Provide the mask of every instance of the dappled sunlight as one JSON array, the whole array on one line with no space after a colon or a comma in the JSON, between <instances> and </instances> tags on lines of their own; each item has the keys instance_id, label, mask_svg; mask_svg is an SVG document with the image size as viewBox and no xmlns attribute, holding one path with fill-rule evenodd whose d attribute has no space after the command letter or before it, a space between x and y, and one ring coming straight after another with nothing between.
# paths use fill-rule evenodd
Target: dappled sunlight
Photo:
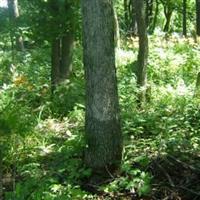
<instances>
[{"instance_id":1,"label":"dappled sunlight","mask_svg":"<svg viewBox=\"0 0 200 200\"><path fill-rule=\"evenodd\" d=\"M0 7L5 7L6 9L7 5L7 0L0 0Z\"/></svg>"},{"instance_id":2,"label":"dappled sunlight","mask_svg":"<svg viewBox=\"0 0 200 200\"><path fill-rule=\"evenodd\" d=\"M200 3L191 0L185 1L156 1L126 0L113 2L109 0L83 1L65 0L54 1L48 0L31 1L9 0L0 0L0 200L147 200L200 200L200 71L200 31L197 26L200 21L200 17L196 11L200 10Z\"/></svg>"},{"instance_id":3,"label":"dappled sunlight","mask_svg":"<svg viewBox=\"0 0 200 200\"><path fill-rule=\"evenodd\" d=\"M135 54L132 50L120 49L122 48L116 50L116 61L119 66L123 65L127 65L128 64L136 59L137 54Z\"/></svg>"},{"instance_id":4,"label":"dappled sunlight","mask_svg":"<svg viewBox=\"0 0 200 200\"><path fill-rule=\"evenodd\" d=\"M68 119L69 118L65 118L61 121L60 121L56 119L47 119L43 121L39 121L39 122L35 129L40 132L46 134L50 133L54 133L55 135L56 136L66 138L68 138L72 136L72 134L69 129L70 128L76 125L74 124L70 124L70 123Z\"/></svg>"}]
</instances>

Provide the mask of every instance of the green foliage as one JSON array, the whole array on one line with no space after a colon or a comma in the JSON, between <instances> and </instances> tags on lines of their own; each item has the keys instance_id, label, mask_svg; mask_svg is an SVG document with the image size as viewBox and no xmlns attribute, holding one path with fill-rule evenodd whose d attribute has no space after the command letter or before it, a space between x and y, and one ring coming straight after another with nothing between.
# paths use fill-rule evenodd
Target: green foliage
<instances>
[{"instance_id":1,"label":"green foliage","mask_svg":"<svg viewBox=\"0 0 200 200\"><path fill-rule=\"evenodd\" d=\"M84 93L83 82L84 81L75 79L76 80L67 81L63 83L58 87L54 93L52 103L52 112L55 113L56 113L61 116L67 114L68 112L73 110L77 105L83 107L81 104L83 103L84 97ZM79 92L79 93L77 92L78 90ZM74 98L71 98L72 97Z\"/></svg>"},{"instance_id":2,"label":"green foliage","mask_svg":"<svg viewBox=\"0 0 200 200\"><path fill-rule=\"evenodd\" d=\"M58 0L60 1L52 0L36 0L38 1L27 2L25 1L21 3L24 9L22 15L23 20L24 18L24 23L28 31L26 35L33 40L41 43L45 41L52 41L52 39L56 39L62 37L65 33L70 31L75 32L79 29L80 23L79 4L79 0ZM77 36L79 33L77 31Z\"/></svg>"},{"instance_id":3,"label":"green foliage","mask_svg":"<svg viewBox=\"0 0 200 200\"><path fill-rule=\"evenodd\" d=\"M0 109L1 107L0 113L0 117L1 125L0 123L1 129L1 133L4 134L11 132L15 132L23 134L31 129L29 128L33 126L33 122L34 116L30 115L30 110L31 110L29 106L20 101L21 99L16 100L17 98L17 92L12 88L9 89L5 90L1 90L0 99L1 99L0 104Z\"/></svg>"},{"instance_id":4,"label":"green foliage","mask_svg":"<svg viewBox=\"0 0 200 200\"><path fill-rule=\"evenodd\" d=\"M7 8L4 8L0 7L0 25L1 23L0 31L1 33L5 33L6 31L6 27L7 29L9 25L8 22L8 13Z\"/></svg>"},{"instance_id":5,"label":"green foliage","mask_svg":"<svg viewBox=\"0 0 200 200\"><path fill-rule=\"evenodd\" d=\"M121 169L117 174L113 174L110 181L97 188L100 195L95 195L84 190L82 186L91 174L91 170L86 168L83 163L85 142L83 138L84 132L84 105L85 91L84 75L82 63L82 49L77 41L75 48L72 74L70 79L59 85L52 97L50 90L50 46L48 41L40 48L36 47L26 52L14 52L14 60L9 44L7 33L4 38L7 43L0 44L6 48L0 52L0 141L3 152L3 170L4 174L16 172L16 186L13 192L6 186L5 199L27 200L48 199L52 200L73 199L116 199L122 195L126 196L130 194L135 197L142 198L150 198L156 189L155 185L161 184L155 181L155 173L152 173L152 162L161 156L179 154L180 159L188 153L195 155L199 153L200 147L200 141L199 137L200 127L199 97L194 97L196 77L199 70L198 66L199 58L199 44L195 44L191 38L186 39L180 38L178 34L173 34L166 40L162 32L156 32L161 36L150 36L150 54L148 64L148 83L151 88L151 99L142 109L138 109L136 96L138 91L134 74L134 64L137 57L137 40L132 40L122 43L123 49L116 50L118 84L124 142L124 151ZM117 10L122 14L122 1L116 4ZM38 5L42 4L46 6L47 2L37 1ZM198 160L194 162L199 166Z\"/></svg>"},{"instance_id":6,"label":"green foliage","mask_svg":"<svg viewBox=\"0 0 200 200\"><path fill-rule=\"evenodd\" d=\"M134 163L131 163L130 160L125 160L122 165L121 168L122 175L107 185L103 187L104 191L107 192L113 193L118 192L122 192L126 191L130 192L134 194L138 194L140 196L146 196L150 194L151 190L151 180L152 178L150 174L144 171L139 169L138 167L134 167L134 166L141 165L142 167L146 167L147 165L146 160L148 163L148 158L144 156L140 156L135 158Z\"/></svg>"}]
</instances>

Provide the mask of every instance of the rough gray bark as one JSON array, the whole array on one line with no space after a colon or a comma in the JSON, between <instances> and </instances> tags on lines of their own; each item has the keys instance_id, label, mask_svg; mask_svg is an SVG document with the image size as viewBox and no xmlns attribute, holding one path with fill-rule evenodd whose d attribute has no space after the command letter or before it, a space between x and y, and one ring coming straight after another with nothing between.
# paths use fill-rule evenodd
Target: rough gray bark
<instances>
[{"instance_id":1,"label":"rough gray bark","mask_svg":"<svg viewBox=\"0 0 200 200\"><path fill-rule=\"evenodd\" d=\"M137 84L141 90L141 91L138 98L140 103L144 102L145 100L146 89L147 75L146 71L147 67L148 51L148 41L146 24L145 15L144 1L142 0L135 0L136 6L136 15L138 27L139 45L139 50L137 62L136 76L137 80Z\"/></svg>"},{"instance_id":2,"label":"rough gray bark","mask_svg":"<svg viewBox=\"0 0 200 200\"><path fill-rule=\"evenodd\" d=\"M13 40L13 37L15 37L16 47L17 50L21 50L22 52L24 50L24 46L22 37L19 33L17 23L17 21L19 17L18 0L8 0L9 16L12 29L13 27L16 34L12 33L11 34L11 38L12 36L11 40ZM13 30L10 31L13 32Z\"/></svg>"},{"instance_id":3,"label":"rough gray bark","mask_svg":"<svg viewBox=\"0 0 200 200\"><path fill-rule=\"evenodd\" d=\"M102 174L106 173L107 170L113 170L120 164L122 153L122 139L119 115L119 109L117 85L115 62L114 39L114 17L113 2L110 0L82 0L83 29L84 64L86 83L86 117L85 115L86 122L85 126L87 147L85 153L85 162L87 166L91 167L94 171L98 171Z\"/></svg>"},{"instance_id":4,"label":"rough gray bark","mask_svg":"<svg viewBox=\"0 0 200 200\"><path fill-rule=\"evenodd\" d=\"M183 22L183 36L187 36L187 0L183 0L183 12L182 10L183 19L182 24Z\"/></svg>"},{"instance_id":5,"label":"rough gray bark","mask_svg":"<svg viewBox=\"0 0 200 200\"><path fill-rule=\"evenodd\" d=\"M198 36L200 36L200 0L196 0L196 31Z\"/></svg>"}]
</instances>

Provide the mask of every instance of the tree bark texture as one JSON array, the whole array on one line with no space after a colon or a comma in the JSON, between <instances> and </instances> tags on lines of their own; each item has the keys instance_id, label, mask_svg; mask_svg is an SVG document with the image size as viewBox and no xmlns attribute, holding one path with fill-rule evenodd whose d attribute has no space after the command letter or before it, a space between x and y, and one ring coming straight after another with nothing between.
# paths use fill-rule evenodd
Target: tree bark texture
<instances>
[{"instance_id":1,"label":"tree bark texture","mask_svg":"<svg viewBox=\"0 0 200 200\"><path fill-rule=\"evenodd\" d=\"M18 0L8 0L9 15L11 26L11 27L15 29L13 31L11 28L11 36L14 37L15 37L16 47L17 50L21 50L22 52L24 50L24 46L22 37L19 33L17 22L17 21L19 17ZM16 34L13 33L15 30Z\"/></svg>"},{"instance_id":2,"label":"tree bark texture","mask_svg":"<svg viewBox=\"0 0 200 200\"><path fill-rule=\"evenodd\" d=\"M155 0L155 10L153 19L152 24L150 27L150 31L148 31L152 34L153 34L156 26L158 16L159 8L159 4L158 0Z\"/></svg>"},{"instance_id":3,"label":"tree bark texture","mask_svg":"<svg viewBox=\"0 0 200 200\"><path fill-rule=\"evenodd\" d=\"M145 0L145 3L146 7L145 5L146 15L146 25L148 28L151 23L153 18L153 5L154 1L152 0Z\"/></svg>"},{"instance_id":4,"label":"tree bark texture","mask_svg":"<svg viewBox=\"0 0 200 200\"><path fill-rule=\"evenodd\" d=\"M194 96L198 98L200 97L200 71L197 76L196 82L196 86Z\"/></svg>"},{"instance_id":5,"label":"tree bark texture","mask_svg":"<svg viewBox=\"0 0 200 200\"><path fill-rule=\"evenodd\" d=\"M124 17L126 28L127 28L129 24L129 20L128 13L129 13L128 6L128 0L124 0Z\"/></svg>"},{"instance_id":6,"label":"tree bark texture","mask_svg":"<svg viewBox=\"0 0 200 200\"><path fill-rule=\"evenodd\" d=\"M72 69L72 63L73 51L73 47L74 37L72 33L70 31L69 33L62 37L61 42L61 51L62 51L61 55L60 72L60 77L61 81L62 81L69 77L70 73Z\"/></svg>"},{"instance_id":7,"label":"tree bark texture","mask_svg":"<svg viewBox=\"0 0 200 200\"><path fill-rule=\"evenodd\" d=\"M57 85L68 78L72 69L72 65L73 49L74 37L72 32L68 32L62 37L58 39L53 40L52 43L52 49L51 58L52 62L51 75L51 80L52 92L54 91Z\"/></svg>"},{"instance_id":8,"label":"tree bark texture","mask_svg":"<svg viewBox=\"0 0 200 200\"><path fill-rule=\"evenodd\" d=\"M172 14L172 12L168 12L170 13L166 13L165 18L166 16L166 21L163 31L165 32L169 32L170 23Z\"/></svg>"},{"instance_id":9,"label":"tree bark texture","mask_svg":"<svg viewBox=\"0 0 200 200\"><path fill-rule=\"evenodd\" d=\"M197 76L196 84L196 88L200 89L200 71Z\"/></svg>"},{"instance_id":10,"label":"tree bark texture","mask_svg":"<svg viewBox=\"0 0 200 200\"><path fill-rule=\"evenodd\" d=\"M2 148L1 150L2 146L0 144L0 200L3 200L3 166L2 161L3 157Z\"/></svg>"},{"instance_id":11,"label":"tree bark texture","mask_svg":"<svg viewBox=\"0 0 200 200\"><path fill-rule=\"evenodd\" d=\"M95 171L100 171L101 173L106 173L106 169L111 170L118 166L121 160L122 152L122 139L119 115L119 109L117 85L115 62L114 39L114 13L112 0L82 0L83 29L84 64L86 83L86 107L85 126L87 147L85 153L85 163Z\"/></svg>"},{"instance_id":12,"label":"tree bark texture","mask_svg":"<svg viewBox=\"0 0 200 200\"><path fill-rule=\"evenodd\" d=\"M183 25L183 36L187 36L187 0L183 0L183 12L182 10L183 14L182 12L183 19L183 23L182 21L183 24L182 27Z\"/></svg>"},{"instance_id":13,"label":"tree bark texture","mask_svg":"<svg viewBox=\"0 0 200 200\"><path fill-rule=\"evenodd\" d=\"M136 14L138 27L139 41L139 51L138 55L137 74L137 82L139 86L145 86L146 82L146 71L148 52L148 41L146 25L145 20L145 15L144 2L140 0L135 0L137 9L135 10L137 11Z\"/></svg>"},{"instance_id":14,"label":"tree bark texture","mask_svg":"<svg viewBox=\"0 0 200 200\"><path fill-rule=\"evenodd\" d=\"M172 15L173 11L173 10L170 5L166 4L166 6L164 3L163 7L164 5L164 12L166 20L163 31L165 32L169 32L169 29Z\"/></svg>"},{"instance_id":15,"label":"tree bark texture","mask_svg":"<svg viewBox=\"0 0 200 200\"><path fill-rule=\"evenodd\" d=\"M196 31L198 36L200 36L200 0L196 0Z\"/></svg>"},{"instance_id":16,"label":"tree bark texture","mask_svg":"<svg viewBox=\"0 0 200 200\"><path fill-rule=\"evenodd\" d=\"M139 41L139 50L137 62L136 76L137 80L137 84L142 90L139 96L139 102L141 102L145 101L145 97L146 89L145 90L147 79L147 73L146 71L147 67L148 49L148 45L147 28L146 26L144 2L143 0L135 0L136 4L136 14L138 27Z\"/></svg>"},{"instance_id":17,"label":"tree bark texture","mask_svg":"<svg viewBox=\"0 0 200 200\"><path fill-rule=\"evenodd\" d=\"M54 91L59 82L60 70L60 40L58 39L56 39L52 41L52 45L51 60L52 64L51 62L51 86L52 92Z\"/></svg>"},{"instance_id":18,"label":"tree bark texture","mask_svg":"<svg viewBox=\"0 0 200 200\"><path fill-rule=\"evenodd\" d=\"M131 0L131 4L132 8L131 13L131 33L132 31L131 35L133 36L136 36L138 32L137 27L136 13L136 9L135 0Z\"/></svg>"},{"instance_id":19,"label":"tree bark texture","mask_svg":"<svg viewBox=\"0 0 200 200\"><path fill-rule=\"evenodd\" d=\"M114 18L115 24L114 22L115 32L115 46L116 48L120 48L120 34L119 23L117 13L115 8L114 10Z\"/></svg>"}]
</instances>

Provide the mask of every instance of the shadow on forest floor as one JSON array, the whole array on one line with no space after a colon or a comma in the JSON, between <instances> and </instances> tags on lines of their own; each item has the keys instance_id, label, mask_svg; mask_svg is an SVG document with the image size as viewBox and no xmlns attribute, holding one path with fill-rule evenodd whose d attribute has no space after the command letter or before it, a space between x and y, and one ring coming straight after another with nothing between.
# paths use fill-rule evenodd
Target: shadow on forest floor
<instances>
[{"instance_id":1,"label":"shadow on forest floor","mask_svg":"<svg viewBox=\"0 0 200 200\"><path fill-rule=\"evenodd\" d=\"M81 144L77 142L79 140L53 136L49 139L51 144L55 144L60 147L49 153L40 154L37 158L26 160L22 160L20 164L22 175L19 172L19 176L16 180L16 183L20 183L19 191L19 195L16 199L25 200L34 199L35 193L41 193L48 190L51 184L59 184L65 187L71 186L73 187L77 187L81 190L84 178L89 175L83 165L82 161L83 153L82 155L83 150ZM138 163L134 163L131 165L136 166L140 169L153 175L152 184L152 190L149 196L141 198L135 193L126 190L118 192L112 193L101 191L100 186L96 191L98 198L93 198L99 200L108 199L119 200L123 199L148 200L196 200L200 199L200 156L196 154L181 152L176 152L163 154L151 158L149 164L144 168ZM12 189L8 184L7 189ZM135 155L133 151L131 155ZM88 192L87 190L82 192ZM59 197L55 198L59 200Z\"/></svg>"},{"instance_id":2,"label":"shadow on forest floor","mask_svg":"<svg viewBox=\"0 0 200 200\"><path fill-rule=\"evenodd\" d=\"M200 199L200 155L193 155L189 153L182 153L178 152L173 154L168 154L164 156L160 156L154 159L149 165L149 169L153 176L153 182L152 199L170 199L177 200L181 199L186 200L195 200Z\"/></svg>"}]
</instances>

